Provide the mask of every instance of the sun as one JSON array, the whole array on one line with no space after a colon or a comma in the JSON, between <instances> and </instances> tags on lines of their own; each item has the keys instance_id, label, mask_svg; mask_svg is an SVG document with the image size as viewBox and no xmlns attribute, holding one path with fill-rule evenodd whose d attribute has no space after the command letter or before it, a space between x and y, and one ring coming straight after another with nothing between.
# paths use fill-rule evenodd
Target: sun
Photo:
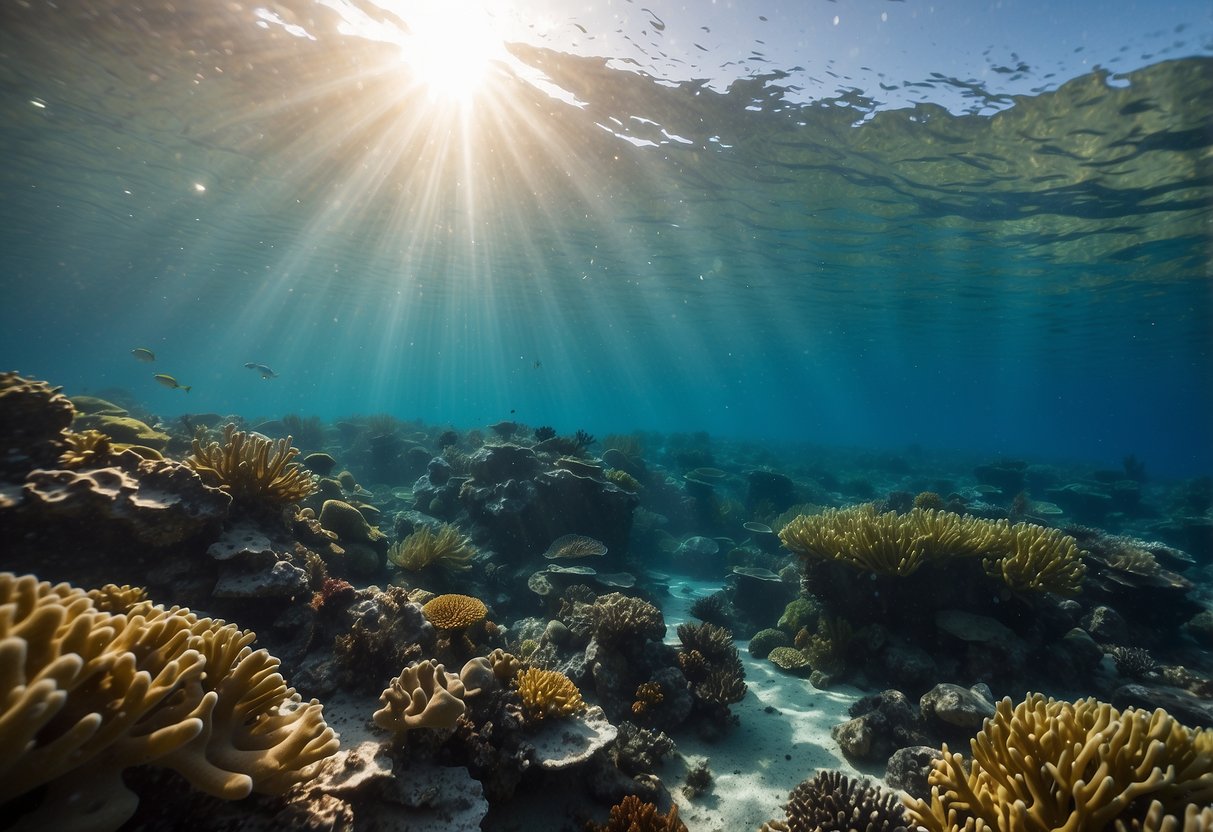
<instances>
[{"instance_id":1,"label":"sun","mask_svg":"<svg viewBox=\"0 0 1213 832\"><path fill-rule=\"evenodd\" d=\"M504 44L494 30L493 21L483 4L466 0L423 0L398 7L409 30L401 40L401 58L417 82L423 86L430 97L437 101L466 105L471 104L483 89L492 69L492 64L504 54Z\"/></svg>"}]
</instances>

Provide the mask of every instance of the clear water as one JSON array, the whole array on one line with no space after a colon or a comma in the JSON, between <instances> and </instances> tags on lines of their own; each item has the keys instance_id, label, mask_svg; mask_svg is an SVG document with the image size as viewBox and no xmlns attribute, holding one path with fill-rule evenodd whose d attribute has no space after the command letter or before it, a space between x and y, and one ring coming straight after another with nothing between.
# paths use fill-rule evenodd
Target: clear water
<instances>
[{"instance_id":1,"label":"clear water","mask_svg":"<svg viewBox=\"0 0 1213 832\"><path fill-rule=\"evenodd\" d=\"M799 13L757 5L694 10L535 3L509 20L509 38L470 105L444 99L407 60L411 7L298 3L261 8L202 3L149 11L125 3L3 4L0 24L0 363L84 393L125 387L161 416L197 410L257 416L377 413L471 428L507 418L602 434L640 428L893 449L911 445L1115 464L1132 452L1159 475L1213 472L1213 290L1210 227L1213 204L1213 16L1200 5L1067 4L1062 21L1022 16L1006 31L991 6L972 21L913 3L804 4ZM1150 35L1112 31L1116 16L1151 18ZM988 39L951 52L934 41L966 37L962 22ZM840 32L859 14L871 16L872 34ZM375 38L350 29L358 16L381 21ZM157 386L153 372L172 373L190 393ZM279 377L263 381L245 362L267 363ZM133 360L133 347L155 350L154 365ZM913 51L885 44L896 26ZM456 53L438 75L457 74Z\"/></svg>"}]
</instances>

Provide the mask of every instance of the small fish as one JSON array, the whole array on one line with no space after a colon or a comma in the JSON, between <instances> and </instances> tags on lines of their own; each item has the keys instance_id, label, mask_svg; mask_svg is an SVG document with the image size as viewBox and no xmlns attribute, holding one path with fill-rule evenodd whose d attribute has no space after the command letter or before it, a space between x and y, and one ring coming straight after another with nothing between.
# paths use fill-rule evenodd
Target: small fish
<instances>
[{"instance_id":1,"label":"small fish","mask_svg":"<svg viewBox=\"0 0 1213 832\"><path fill-rule=\"evenodd\" d=\"M539 360L535 360L533 363L533 367L534 369L538 369L542 368L542 362Z\"/></svg>"},{"instance_id":2,"label":"small fish","mask_svg":"<svg viewBox=\"0 0 1213 832\"><path fill-rule=\"evenodd\" d=\"M258 371L261 375L262 379L278 378L278 374L266 365L257 363L250 362L244 364L244 367L250 369Z\"/></svg>"},{"instance_id":3,"label":"small fish","mask_svg":"<svg viewBox=\"0 0 1213 832\"><path fill-rule=\"evenodd\" d=\"M191 390L191 386L181 385L173 376L166 374L155 374L153 377L158 383L170 389L182 389L187 393Z\"/></svg>"},{"instance_id":4,"label":"small fish","mask_svg":"<svg viewBox=\"0 0 1213 832\"><path fill-rule=\"evenodd\" d=\"M155 354L149 349L140 347L131 350L131 355L138 360L144 362L151 362L155 361Z\"/></svg>"}]
</instances>

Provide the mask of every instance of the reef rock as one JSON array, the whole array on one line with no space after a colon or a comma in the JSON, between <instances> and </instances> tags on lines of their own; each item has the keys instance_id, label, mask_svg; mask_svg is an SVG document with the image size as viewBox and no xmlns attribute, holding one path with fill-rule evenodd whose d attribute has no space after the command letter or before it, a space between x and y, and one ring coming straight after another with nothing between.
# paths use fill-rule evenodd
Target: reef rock
<instances>
[{"instance_id":1,"label":"reef rock","mask_svg":"<svg viewBox=\"0 0 1213 832\"><path fill-rule=\"evenodd\" d=\"M212 592L215 597L244 599L263 598L287 598L310 594L308 575L306 571L284 560L280 560L269 566L249 571L233 567L226 569L221 575Z\"/></svg>"},{"instance_id":2,"label":"reef rock","mask_svg":"<svg viewBox=\"0 0 1213 832\"><path fill-rule=\"evenodd\" d=\"M968 689L953 684L939 683L920 698L920 710L927 719L935 718L949 725L970 729L975 733L982 727L984 720L994 716L995 710L992 694L987 686L980 684Z\"/></svg>"},{"instance_id":3,"label":"reef rock","mask_svg":"<svg viewBox=\"0 0 1213 832\"><path fill-rule=\"evenodd\" d=\"M889 786L906 791L912 796L922 798L929 797L930 791L928 780L934 761L942 758L942 750L931 746L911 746L895 751L889 758L886 770L885 779Z\"/></svg>"},{"instance_id":4,"label":"reef rock","mask_svg":"<svg viewBox=\"0 0 1213 832\"><path fill-rule=\"evenodd\" d=\"M19 479L35 467L53 465L63 449L63 432L72 425L74 409L69 399L58 391L62 388L54 388L44 382L25 378L14 372L0 373L0 477Z\"/></svg>"},{"instance_id":5,"label":"reef rock","mask_svg":"<svg viewBox=\"0 0 1213 832\"><path fill-rule=\"evenodd\" d=\"M207 486L192 469L171 460L146 460L129 450L114 456L111 467L88 470L56 470L38 469L30 472L22 489L22 499L11 510L18 520L29 520L64 531L68 525L83 539L126 540L153 546L166 546L190 539L208 530L217 529L227 516L232 497L218 489Z\"/></svg>"},{"instance_id":6,"label":"reef rock","mask_svg":"<svg viewBox=\"0 0 1213 832\"><path fill-rule=\"evenodd\" d=\"M583 764L589 761L593 755L614 741L618 733L617 728L609 722L601 707L591 706L579 717L561 720L551 720L545 723L537 733L528 739L534 750L534 758L539 767L546 770L559 770Z\"/></svg>"}]
</instances>

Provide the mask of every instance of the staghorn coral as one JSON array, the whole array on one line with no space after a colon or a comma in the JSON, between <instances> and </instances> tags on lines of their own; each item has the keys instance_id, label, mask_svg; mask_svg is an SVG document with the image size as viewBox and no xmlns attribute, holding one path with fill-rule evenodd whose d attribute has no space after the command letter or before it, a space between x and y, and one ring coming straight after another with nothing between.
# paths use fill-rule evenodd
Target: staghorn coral
<instances>
[{"instance_id":1,"label":"staghorn coral","mask_svg":"<svg viewBox=\"0 0 1213 832\"><path fill-rule=\"evenodd\" d=\"M815 516L800 516L788 523L779 534L784 546L802 558L841 562L860 570L886 576L909 576L925 565L963 557L982 557L986 572L1016 590L1052 591L1070 595L1079 592L1085 571L1075 539L1058 531L1026 523L1009 524L1007 520L991 521L952 512L915 508L903 514L891 511L880 514L871 503L845 509L829 509Z\"/></svg>"},{"instance_id":2,"label":"staghorn coral","mask_svg":"<svg viewBox=\"0 0 1213 832\"><path fill-rule=\"evenodd\" d=\"M443 665L427 659L404 668L382 693L380 697L381 708L372 715L376 725L397 735L416 728L454 728L466 709L464 701L465 687L459 676L446 672Z\"/></svg>"},{"instance_id":3,"label":"staghorn coral","mask_svg":"<svg viewBox=\"0 0 1213 832\"><path fill-rule=\"evenodd\" d=\"M1177 813L1168 814L1162 803L1153 800L1142 820L1134 819L1128 822L1121 820L1116 821L1114 827L1115 832L1206 832L1213 827L1213 806L1202 807L1192 804L1186 807L1181 815Z\"/></svg>"},{"instance_id":4,"label":"staghorn coral","mask_svg":"<svg viewBox=\"0 0 1213 832\"><path fill-rule=\"evenodd\" d=\"M0 747L9 752L0 756L0 805L45 785L42 804L22 820L30 827L116 829L134 812L139 799L122 784L122 771L131 766L150 764L175 769L197 788L222 799L241 799L256 791L276 795L311 776L317 762L335 753L338 743L317 702L303 703L277 672L278 659L249 647L256 635L177 607L166 609L141 601L123 615L100 611L87 594L66 584L53 586L33 576L0 575Z\"/></svg>"},{"instance_id":5,"label":"staghorn coral","mask_svg":"<svg viewBox=\"0 0 1213 832\"><path fill-rule=\"evenodd\" d=\"M838 771L824 770L796 786L790 794L785 809L786 820L782 821L772 820L763 825L763 829L787 832L902 832L908 827L904 809L897 794L885 791L864 778L852 779Z\"/></svg>"},{"instance_id":6,"label":"staghorn coral","mask_svg":"<svg viewBox=\"0 0 1213 832\"><path fill-rule=\"evenodd\" d=\"M436 564L450 572L463 572L471 568L470 562L476 551L470 540L454 525L442 524L436 534L428 525L423 525L403 539L392 545L387 552L387 557L390 562L407 571L418 572Z\"/></svg>"},{"instance_id":7,"label":"staghorn coral","mask_svg":"<svg viewBox=\"0 0 1213 832\"><path fill-rule=\"evenodd\" d=\"M676 804L672 805L667 815L662 815L654 804L643 801L635 795L627 795L622 801L611 808L608 821L604 824L587 823L588 832L687 832L687 827L678 818L678 809Z\"/></svg>"},{"instance_id":8,"label":"staghorn coral","mask_svg":"<svg viewBox=\"0 0 1213 832\"><path fill-rule=\"evenodd\" d=\"M58 461L63 467L76 468L105 464L114 451L109 435L96 430L86 430L81 432L67 431L63 437L65 448Z\"/></svg>"},{"instance_id":9,"label":"staghorn coral","mask_svg":"<svg viewBox=\"0 0 1213 832\"><path fill-rule=\"evenodd\" d=\"M426 618L439 630L456 630L463 629L484 620L487 615L487 608L484 603L475 597L458 594L447 594L437 596L425 603L422 610Z\"/></svg>"},{"instance_id":10,"label":"staghorn coral","mask_svg":"<svg viewBox=\"0 0 1213 832\"><path fill-rule=\"evenodd\" d=\"M1112 657L1118 672L1123 676L1133 678L1145 678L1159 670L1159 664L1147 649L1124 646L1114 646L1108 651Z\"/></svg>"},{"instance_id":11,"label":"staghorn coral","mask_svg":"<svg viewBox=\"0 0 1213 832\"><path fill-rule=\"evenodd\" d=\"M537 722L549 717L571 716L583 710L585 706L578 688L568 677L558 671L541 669L532 667L522 671L515 677L515 684L527 719L532 722Z\"/></svg>"},{"instance_id":12,"label":"staghorn coral","mask_svg":"<svg viewBox=\"0 0 1213 832\"><path fill-rule=\"evenodd\" d=\"M237 503L248 505L285 505L302 501L316 491L316 478L302 466L292 461L300 452L291 445L291 437L274 441L255 434L236 430L232 423L224 428L223 442L204 443L196 436L192 443L192 452L184 461L202 476L205 482L230 494Z\"/></svg>"},{"instance_id":13,"label":"staghorn coral","mask_svg":"<svg viewBox=\"0 0 1213 832\"><path fill-rule=\"evenodd\" d=\"M98 611L112 613L125 613L137 604L148 600L148 595L145 588L126 585L120 586L113 584L107 584L100 588L90 590L86 593Z\"/></svg>"},{"instance_id":14,"label":"staghorn coral","mask_svg":"<svg viewBox=\"0 0 1213 832\"><path fill-rule=\"evenodd\" d=\"M929 777L931 799L907 802L909 818L931 832L989 828L1035 830L1096 830L1109 828L1115 823L1134 824L1149 801L1161 805L1156 813L1181 816L1187 806L1213 803L1213 732L1186 728L1162 709L1152 712L1131 708L1121 711L1091 698L1069 703L1031 694L1017 706L1005 697L972 743L972 762L944 748Z\"/></svg>"}]
</instances>

